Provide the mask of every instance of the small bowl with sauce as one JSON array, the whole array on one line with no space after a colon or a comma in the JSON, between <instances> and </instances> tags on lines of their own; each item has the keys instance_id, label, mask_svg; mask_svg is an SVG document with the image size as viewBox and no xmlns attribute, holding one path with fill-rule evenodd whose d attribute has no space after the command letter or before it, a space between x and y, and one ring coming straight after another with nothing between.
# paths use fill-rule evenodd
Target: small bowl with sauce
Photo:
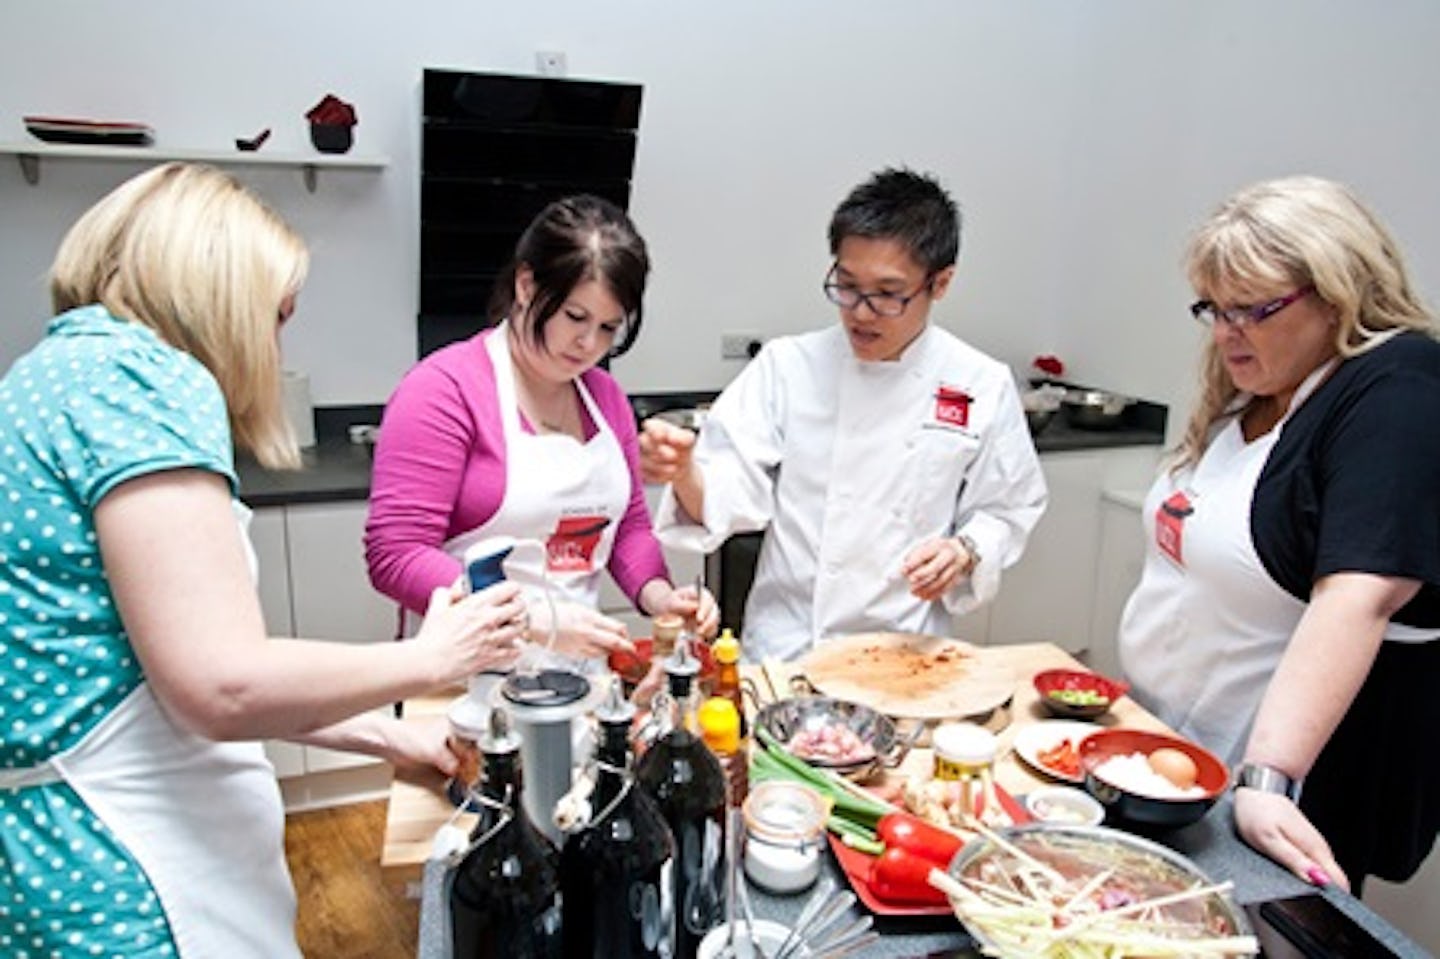
<instances>
[{"instance_id":1,"label":"small bowl with sauce","mask_svg":"<svg viewBox=\"0 0 1440 959\"><path fill-rule=\"evenodd\" d=\"M1066 786L1044 786L1036 788L1026 795L1025 802L1026 808L1036 820L1049 823L1072 825L1101 825L1106 812L1097 800L1082 790Z\"/></svg>"},{"instance_id":2,"label":"small bowl with sauce","mask_svg":"<svg viewBox=\"0 0 1440 959\"><path fill-rule=\"evenodd\" d=\"M1092 719L1107 712L1116 701L1128 692L1129 684L1095 673L1081 670L1051 669L1036 674L1032 680L1044 709L1057 716L1074 719Z\"/></svg>"}]
</instances>

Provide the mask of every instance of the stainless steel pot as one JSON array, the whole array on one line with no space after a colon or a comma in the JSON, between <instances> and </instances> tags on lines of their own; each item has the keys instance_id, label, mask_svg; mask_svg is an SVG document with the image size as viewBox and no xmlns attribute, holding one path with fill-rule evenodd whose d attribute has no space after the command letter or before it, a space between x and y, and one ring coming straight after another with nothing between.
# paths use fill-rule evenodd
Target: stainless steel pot
<instances>
[{"instance_id":1,"label":"stainless steel pot","mask_svg":"<svg viewBox=\"0 0 1440 959\"><path fill-rule=\"evenodd\" d=\"M1071 390L1066 393L1061 404L1068 422L1075 427L1085 429L1113 429L1121 424L1126 409L1136 401L1131 398L1101 390Z\"/></svg>"}]
</instances>

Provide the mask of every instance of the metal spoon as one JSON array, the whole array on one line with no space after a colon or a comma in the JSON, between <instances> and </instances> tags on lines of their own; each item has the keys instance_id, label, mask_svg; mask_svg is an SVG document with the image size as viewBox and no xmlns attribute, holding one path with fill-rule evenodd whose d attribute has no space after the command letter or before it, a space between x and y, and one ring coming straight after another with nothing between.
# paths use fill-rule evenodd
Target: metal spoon
<instances>
[{"instance_id":1,"label":"metal spoon","mask_svg":"<svg viewBox=\"0 0 1440 959\"><path fill-rule=\"evenodd\" d=\"M796 923L775 953L775 959L781 959L789 954L796 944L804 941L803 934L833 895L835 890L834 880L826 875L804 906Z\"/></svg>"}]
</instances>

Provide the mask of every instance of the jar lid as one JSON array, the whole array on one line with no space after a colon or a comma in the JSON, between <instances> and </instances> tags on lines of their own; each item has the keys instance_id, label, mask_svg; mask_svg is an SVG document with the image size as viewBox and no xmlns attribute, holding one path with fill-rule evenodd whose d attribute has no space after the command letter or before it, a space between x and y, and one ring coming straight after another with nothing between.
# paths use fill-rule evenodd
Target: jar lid
<instances>
[{"instance_id":1,"label":"jar lid","mask_svg":"<svg viewBox=\"0 0 1440 959\"><path fill-rule=\"evenodd\" d=\"M936 754L947 761L970 765L986 765L994 761L997 751L997 739L992 732L974 723L966 722L944 723L934 730L932 737L932 746Z\"/></svg>"},{"instance_id":2,"label":"jar lid","mask_svg":"<svg viewBox=\"0 0 1440 959\"><path fill-rule=\"evenodd\" d=\"M776 780L760 783L752 786L742 808L747 830L752 836L775 842L808 842L816 840L823 833L832 803L815 790L799 783Z\"/></svg>"},{"instance_id":3,"label":"jar lid","mask_svg":"<svg viewBox=\"0 0 1440 959\"><path fill-rule=\"evenodd\" d=\"M738 662L740 654L740 643L729 628L725 628L719 638L714 641L711 647L713 657L717 663L729 664Z\"/></svg>"}]
</instances>

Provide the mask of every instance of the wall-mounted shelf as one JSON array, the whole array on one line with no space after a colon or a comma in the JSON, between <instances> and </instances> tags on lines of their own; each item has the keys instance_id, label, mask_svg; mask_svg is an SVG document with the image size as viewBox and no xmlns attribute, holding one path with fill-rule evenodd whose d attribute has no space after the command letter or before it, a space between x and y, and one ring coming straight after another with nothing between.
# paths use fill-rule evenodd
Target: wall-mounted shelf
<instances>
[{"instance_id":1,"label":"wall-mounted shelf","mask_svg":"<svg viewBox=\"0 0 1440 959\"><path fill-rule=\"evenodd\" d=\"M314 193L319 169L381 170L389 165L387 157L340 154L295 154L277 153L96 145L35 143L0 143L0 154L16 155L25 181L33 186L40 181L40 159L66 159L155 162L175 160L207 163L219 166L284 167L300 169L307 190Z\"/></svg>"}]
</instances>

